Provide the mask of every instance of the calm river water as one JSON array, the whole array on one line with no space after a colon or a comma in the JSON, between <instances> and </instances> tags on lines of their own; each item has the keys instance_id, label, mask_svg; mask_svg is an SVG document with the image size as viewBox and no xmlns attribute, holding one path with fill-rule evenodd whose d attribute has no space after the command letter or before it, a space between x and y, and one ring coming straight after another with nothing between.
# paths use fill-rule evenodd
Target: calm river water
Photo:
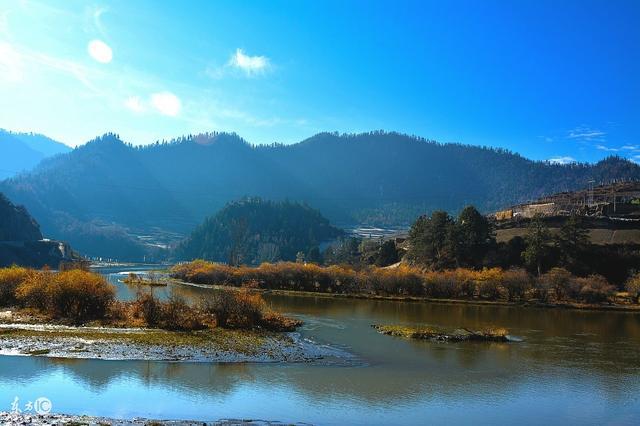
<instances>
[{"instance_id":1,"label":"calm river water","mask_svg":"<svg viewBox=\"0 0 640 426\"><path fill-rule=\"evenodd\" d=\"M15 396L26 402L46 395L57 412L123 417L213 420L225 418L259 419L320 424L514 424L640 424L640 314L621 313L361 300L269 295L265 298L273 308L301 317L306 322L300 334L309 339L352 352L358 362L336 365L310 364L225 364L73 360L0 356L0 405L0 410L9 410ZM524 341L516 343L439 343L408 341L378 334L369 326L374 323L428 324L449 327L477 328L492 325L504 327ZM177 285L174 290L186 296L196 296L211 290ZM132 298L132 290L109 274L121 298Z\"/></svg>"}]
</instances>

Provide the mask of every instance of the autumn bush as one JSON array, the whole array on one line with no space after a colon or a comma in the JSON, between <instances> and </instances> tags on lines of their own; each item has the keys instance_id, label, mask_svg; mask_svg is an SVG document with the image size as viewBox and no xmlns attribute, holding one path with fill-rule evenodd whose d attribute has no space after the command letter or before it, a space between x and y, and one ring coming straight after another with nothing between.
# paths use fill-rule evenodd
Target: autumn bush
<instances>
[{"instance_id":1,"label":"autumn bush","mask_svg":"<svg viewBox=\"0 0 640 426\"><path fill-rule=\"evenodd\" d=\"M22 305L38 309L56 318L65 318L77 323L88 320L99 319L104 317L110 304L115 300L115 289L101 275L76 269L57 273L46 271L34 271L27 275L26 279L17 286L15 294L17 299Z\"/></svg>"},{"instance_id":2,"label":"autumn bush","mask_svg":"<svg viewBox=\"0 0 640 426\"><path fill-rule=\"evenodd\" d=\"M245 288L240 290L216 290L214 294L203 302L202 310L214 316L217 326L227 328L250 328L258 326L264 309L264 303L260 295L256 293L251 293Z\"/></svg>"},{"instance_id":3,"label":"autumn bush","mask_svg":"<svg viewBox=\"0 0 640 426\"><path fill-rule=\"evenodd\" d=\"M115 299L115 288L107 282L103 276L97 274L76 269L59 273L55 275L48 288L49 304L52 312L55 316L68 318L78 322L85 320L103 318L109 305Z\"/></svg>"},{"instance_id":4,"label":"autumn bush","mask_svg":"<svg viewBox=\"0 0 640 426\"><path fill-rule=\"evenodd\" d=\"M424 277L418 270L402 265L395 268L385 269L371 268L360 273L358 278L360 283L359 288L366 289L373 293L389 296L395 295L410 296L420 296L424 295Z\"/></svg>"},{"instance_id":5,"label":"autumn bush","mask_svg":"<svg viewBox=\"0 0 640 426\"><path fill-rule=\"evenodd\" d=\"M640 302L640 272L630 278L625 285L625 288L631 298L635 299L636 302Z\"/></svg>"},{"instance_id":6,"label":"autumn bush","mask_svg":"<svg viewBox=\"0 0 640 426\"><path fill-rule=\"evenodd\" d=\"M580 298L587 303L591 303L593 304L606 302L613 293L614 291L614 287L610 285L604 277L599 275L591 275L588 277L580 277L575 279L580 288Z\"/></svg>"},{"instance_id":7,"label":"autumn bush","mask_svg":"<svg viewBox=\"0 0 640 426\"><path fill-rule=\"evenodd\" d=\"M427 271L403 264L393 268L369 267L357 270L351 267L333 265L326 268L318 265L286 262L273 264L265 263L257 267L233 267L201 261L175 266L171 273L174 277L194 282L266 289L348 294L368 294L388 296L412 296L438 298L473 299L523 301L533 298L542 301L585 301L589 303L600 303L606 301L611 288L604 278L593 276L579 279L563 268L555 268L536 278L523 269L512 269L488 268L476 270L462 268L439 271Z\"/></svg>"},{"instance_id":8,"label":"autumn bush","mask_svg":"<svg viewBox=\"0 0 640 426\"><path fill-rule=\"evenodd\" d=\"M7 268L0 269L0 306L12 306L17 303L16 290L19 284L26 280L29 275L32 271L26 268L15 266Z\"/></svg>"},{"instance_id":9,"label":"autumn bush","mask_svg":"<svg viewBox=\"0 0 640 426\"><path fill-rule=\"evenodd\" d=\"M476 279L478 283L478 293L480 297L489 300L497 300L501 295L503 276L504 271L498 268L491 268L489 269L484 269L476 274Z\"/></svg>"},{"instance_id":10,"label":"autumn bush","mask_svg":"<svg viewBox=\"0 0 640 426\"><path fill-rule=\"evenodd\" d=\"M457 278L453 271L439 271L437 272L428 272L424 275L425 283L425 292L426 296L434 298L453 298L459 295L457 289L458 285Z\"/></svg>"},{"instance_id":11,"label":"autumn bush","mask_svg":"<svg viewBox=\"0 0 640 426\"><path fill-rule=\"evenodd\" d=\"M527 293L532 287L532 277L523 269L512 268L503 272L502 277L502 287L506 290L508 299L510 301L516 301L524 300Z\"/></svg>"},{"instance_id":12,"label":"autumn bush","mask_svg":"<svg viewBox=\"0 0 640 426\"><path fill-rule=\"evenodd\" d=\"M561 301L569 299L577 300L579 296L580 288L578 284L576 283L572 274L564 268L554 268L539 277L538 282L547 288L553 291L556 301Z\"/></svg>"}]
</instances>

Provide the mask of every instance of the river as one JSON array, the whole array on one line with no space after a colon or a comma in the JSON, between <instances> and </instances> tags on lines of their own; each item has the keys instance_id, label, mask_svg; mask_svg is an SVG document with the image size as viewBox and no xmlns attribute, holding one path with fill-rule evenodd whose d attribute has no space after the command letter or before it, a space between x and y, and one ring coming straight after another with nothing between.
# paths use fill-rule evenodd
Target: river
<instances>
[{"instance_id":1,"label":"river","mask_svg":"<svg viewBox=\"0 0 640 426\"><path fill-rule=\"evenodd\" d=\"M81 360L0 356L0 405L0 410L8 410L16 397L25 402L43 396L51 399L54 412L120 417L213 420L225 418L258 419L319 424L494 424L498 423L539 424L640 424L640 315L632 313L363 300L318 297L268 295L264 298L273 308L303 318L302 337L346 351L354 356L348 363L289 364L224 364ZM481 328L488 325L504 327L523 341L511 343L438 343L407 340L381 335L369 326L374 323L427 324L448 327ZM211 290L194 287L173 286L155 290L163 293L175 291L187 297L197 297ZM118 281L117 269L104 269L104 273L117 285L119 298L133 298L133 290Z\"/></svg>"}]
</instances>

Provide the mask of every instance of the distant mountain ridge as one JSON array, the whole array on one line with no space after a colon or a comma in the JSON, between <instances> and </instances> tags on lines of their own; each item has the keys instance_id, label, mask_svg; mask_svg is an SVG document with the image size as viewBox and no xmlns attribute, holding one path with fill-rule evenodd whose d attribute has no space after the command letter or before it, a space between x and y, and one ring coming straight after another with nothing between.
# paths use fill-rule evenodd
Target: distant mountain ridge
<instances>
[{"instance_id":1,"label":"distant mountain ridge","mask_svg":"<svg viewBox=\"0 0 640 426\"><path fill-rule=\"evenodd\" d=\"M60 153L65 153L71 151L71 148L63 144L43 135L31 133L15 133L0 129L0 179L10 177L18 173L32 169L43 159Z\"/></svg>"},{"instance_id":2,"label":"distant mountain ridge","mask_svg":"<svg viewBox=\"0 0 640 426\"><path fill-rule=\"evenodd\" d=\"M373 132L354 135L321 133L294 145L251 145L235 134L213 133L184 137L176 140L139 147L124 143L114 134L107 134L67 153L46 159L33 171L1 182L0 190L27 207L48 234L71 242L80 251L91 254L124 258L142 256L145 248L126 235L156 229L188 234L206 217L221 209L227 202L247 196L257 196L271 200L296 200L318 209L334 223L353 224L403 225L411 223L418 215L438 208L454 212L471 203L485 212L553 193L587 187L589 181L640 180L640 166L618 157L610 157L595 164L576 164L562 165L532 161L505 150L455 144L443 144L417 137L391 132ZM107 254L103 251L107 240L112 242Z\"/></svg>"}]
</instances>

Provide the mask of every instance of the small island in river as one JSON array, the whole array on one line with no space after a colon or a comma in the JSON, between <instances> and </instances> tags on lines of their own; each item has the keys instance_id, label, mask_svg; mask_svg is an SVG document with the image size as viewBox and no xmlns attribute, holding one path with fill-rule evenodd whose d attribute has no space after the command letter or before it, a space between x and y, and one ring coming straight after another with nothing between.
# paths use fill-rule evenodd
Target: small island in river
<instances>
[{"instance_id":1,"label":"small island in river","mask_svg":"<svg viewBox=\"0 0 640 426\"><path fill-rule=\"evenodd\" d=\"M488 328L476 331L465 328L461 328L451 331L441 330L430 327L413 327L397 325L383 325L373 324L372 327L382 334L411 339L430 340L444 342L507 342L512 341L509 337L507 330L503 328Z\"/></svg>"}]
</instances>

